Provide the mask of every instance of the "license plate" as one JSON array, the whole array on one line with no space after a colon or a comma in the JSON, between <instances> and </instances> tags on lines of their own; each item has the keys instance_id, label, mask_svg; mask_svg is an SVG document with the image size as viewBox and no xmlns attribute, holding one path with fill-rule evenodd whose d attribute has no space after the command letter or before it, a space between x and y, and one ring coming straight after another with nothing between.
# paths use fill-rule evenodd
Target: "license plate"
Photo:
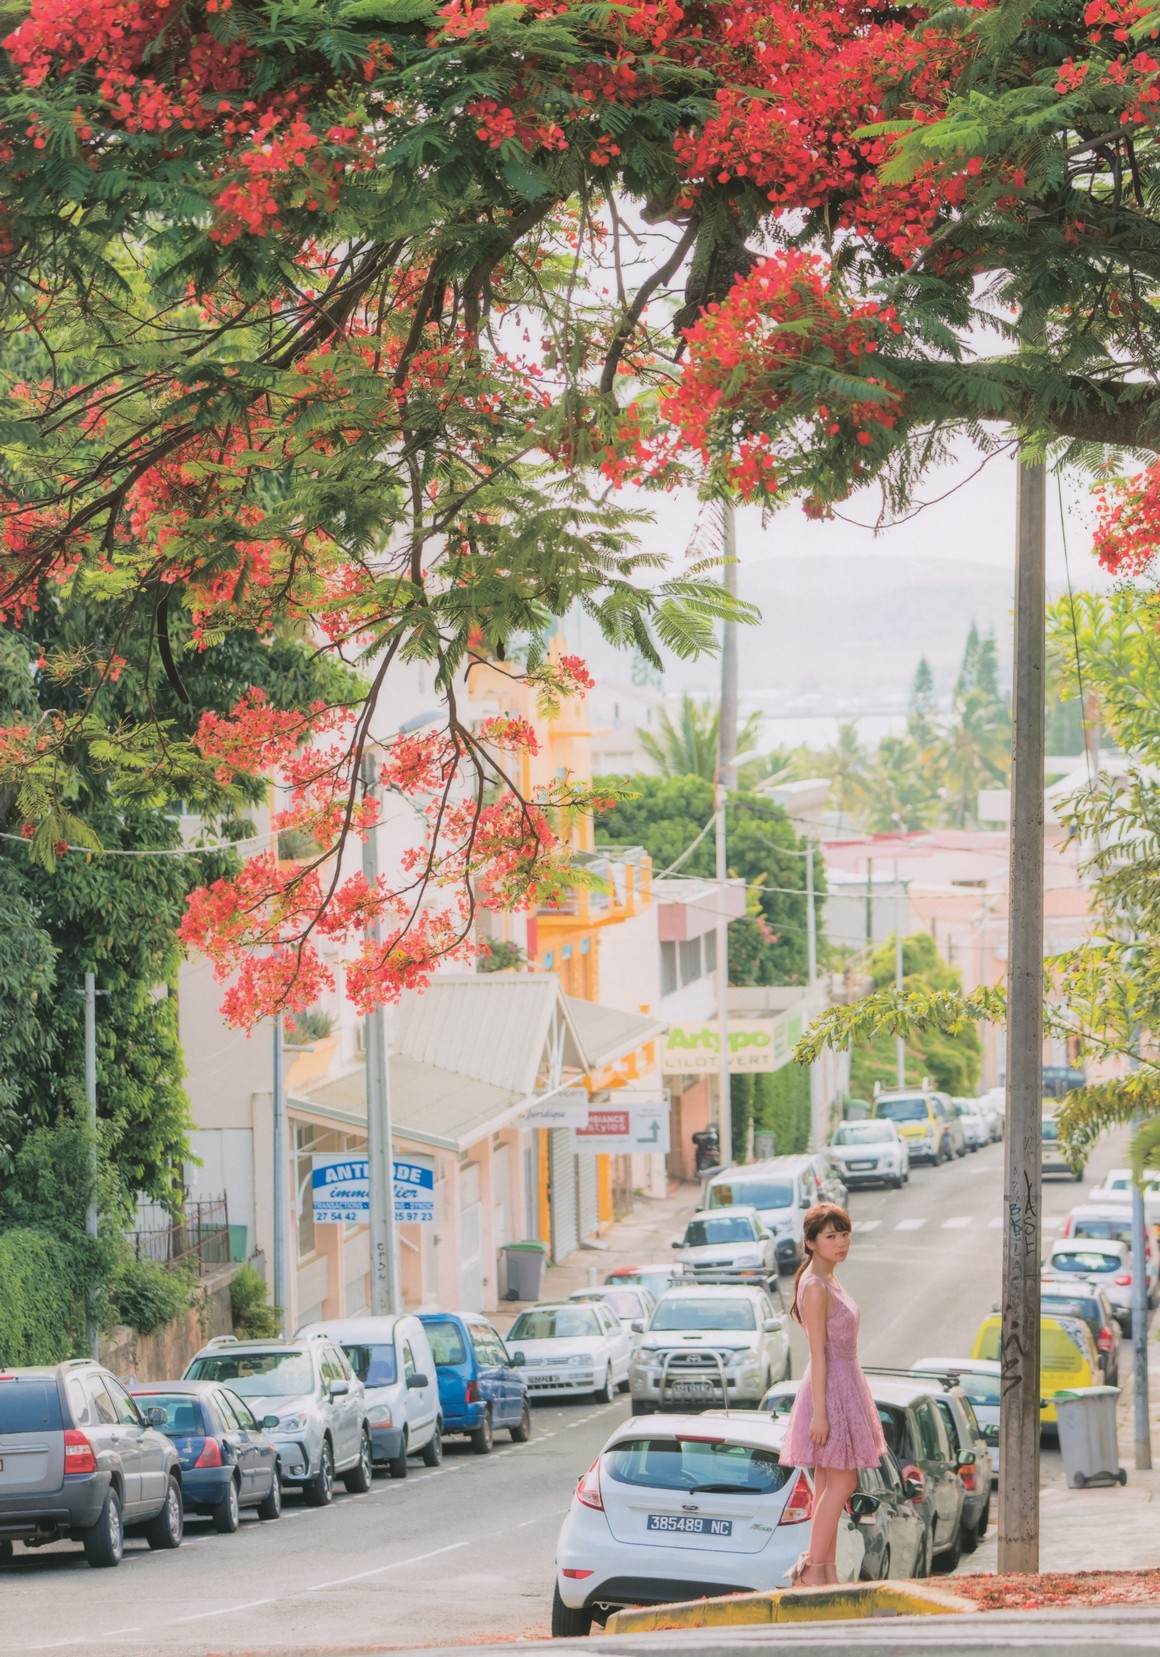
<instances>
[{"instance_id":1,"label":"license plate","mask_svg":"<svg viewBox=\"0 0 1160 1657\"><path fill-rule=\"evenodd\" d=\"M648 1514L647 1519L647 1530L656 1531L729 1537L732 1533L733 1521L726 1519L714 1519L703 1516Z\"/></svg>"},{"instance_id":2,"label":"license plate","mask_svg":"<svg viewBox=\"0 0 1160 1657\"><path fill-rule=\"evenodd\" d=\"M678 1381L670 1383L672 1392L676 1395L703 1398L712 1398L714 1391L712 1384L707 1381Z\"/></svg>"},{"instance_id":3,"label":"license plate","mask_svg":"<svg viewBox=\"0 0 1160 1657\"><path fill-rule=\"evenodd\" d=\"M876 1164L872 1161L851 1161L848 1165L849 1171L859 1171L872 1169Z\"/></svg>"}]
</instances>

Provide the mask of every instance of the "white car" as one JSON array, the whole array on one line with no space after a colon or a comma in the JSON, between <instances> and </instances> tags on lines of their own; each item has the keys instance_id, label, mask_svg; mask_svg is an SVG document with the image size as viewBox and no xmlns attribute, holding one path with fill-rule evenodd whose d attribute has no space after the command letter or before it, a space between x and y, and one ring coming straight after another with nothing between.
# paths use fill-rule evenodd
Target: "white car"
<instances>
[{"instance_id":1,"label":"white car","mask_svg":"<svg viewBox=\"0 0 1160 1657\"><path fill-rule=\"evenodd\" d=\"M298 1331L300 1339L324 1334L341 1346L365 1391L373 1464L385 1467L394 1478L406 1477L408 1456L420 1453L426 1466L435 1467L442 1462L442 1417L436 1367L424 1326L414 1315L357 1317L313 1323Z\"/></svg>"},{"instance_id":2,"label":"white car","mask_svg":"<svg viewBox=\"0 0 1160 1657\"><path fill-rule=\"evenodd\" d=\"M845 1122L839 1125L828 1148L828 1156L839 1169L846 1184L851 1188L860 1184L880 1183L898 1190L909 1180L910 1160L908 1147L894 1122L887 1119L868 1119Z\"/></svg>"},{"instance_id":3,"label":"white car","mask_svg":"<svg viewBox=\"0 0 1160 1657\"><path fill-rule=\"evenodd\" d=\"M634 1324L646 1322L651 1316L656 1304L655 1296L646 1288L640 1285L607 1285L573 1291L568 1297L571 1302L604 1304L612 1310L628 1334L632 1337Z\"/></svg>"},{"instance_id":4,"label":"white car","mask_svg":"<svg viewBox=\"0 0 1160 1657\"><path fill-rule=\"evenodd\" d=\"M678 1287L665 1292L640 1336L629 1367L633 1415L723 1403L756 1407L772 1382L791 1374L791 1357L784 1305L776 1281L768 1288L735 1285Z\"/></svg>"},{"instance_id":5,"label":"white car","mask_svg":"<svg viewBox=\"0 0 1160 1657\"><path fill-rule=\"evenodd\" d=\"M505 1340L514 1364L522 1369L531 1396L594 1394L598 1402L610 1402L615 1389L627 1390L632 1337L607 1304L543 1303L521 1311Z\"/></svg>"},{"instance_id":6,"label":"white car","mask_svg":"<svg viewBox=\"0 0 1160 1657\"><path fill-rule=\"evenodd\" d=\"M991 1142L991 1129L978 1101L967 1098L956 1098L954 1102L959 1108L959 1113L963 1126L968 1150L977 1151Z\"/></svg>"},{"instance_id":7,"label":"white car","mask_svg":"<svg viewBox=\"0 0 1160 1657\"><path fill-rule=\"evenodd\" d=\"M1091 1189L1090 1200L1096 1203L1122 1204L1130 1208L1133 1191L1132 1175L1130 1169L1113 1169L1106 1174L1103 1183ZM1151 1226L1154 1236L1160 1239L1160 1177L1150 1173L1144 1185L1144 1195L1146 1222Z\"/></svg>"},{"instance_id":8,"label":"white car","mask_svg":"<svg viewBox=\"0 0 1160 1657\"><path fill-rule=\"evenodd\" d=\"M558 1539L552 1622L553 1636L582 1637L617 1608L777 1588L807 1544L813 1492L810 1475L779 1460L786 1424L764 1415L675 1415L648 1425L632 1420L617 1427L577 1488ZM844 1512L838 1538L837 1563L842 1581L858 1579L865 1545L856 1525Z\"/></svg>"},{"instance_id":9,"label":"white car","mask_svg":"<svg viewBox=\"0 0 1160 1657\"><path fill-rule=\"evenodd\" d=\"M1130 1251L1124 1243L1109 1240L1065 1237L1052 1244L1042 1276L1043 1283L1073 1282L1077 1279L1096 1282L1104 1290L1125 1333L1130 1333L1132 1302L1132 1267Z\"/></svg>"},{"instance_id":10,"label":"white car","mask_svg":"<svg viewBox=\"0 0 1160 1657\"><path fill-rule=\"evenodd\" d=\"M724 1208L705 1209L695 1214L688 1221L683 1239L672 1244L673 1248L681 1251L684 1269L696 1279L761 1283L778 1275L776 1241L752 1205L737 1205Z\"/></svg>"},{"instance_id":11,"label":"white car","mask_svg":"<svg viewBox=\"0 0 1160 1657\"><path fill-rule=\"evenodd\" d=\"M1004 1138L1005 1122L1005 1093L1003 1089L992 1089L979 1097L973 1102L982 1115L987 1124L992 1142L1000 1141Z\"/></svg>"}]
</instances>

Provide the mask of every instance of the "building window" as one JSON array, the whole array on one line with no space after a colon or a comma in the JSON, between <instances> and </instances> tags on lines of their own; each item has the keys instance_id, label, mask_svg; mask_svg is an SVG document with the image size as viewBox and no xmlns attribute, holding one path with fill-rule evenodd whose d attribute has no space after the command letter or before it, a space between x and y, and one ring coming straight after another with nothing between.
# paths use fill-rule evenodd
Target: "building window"
<instances>
[{"instance_id":1,"label":"building window","mask_svg":"<svg viewBox=\"0 0 1160 1657\"><path fill-rule=\"evenodd\" d=\"M681 941L679 945L679 977L681 985L687 985L702 976L702 951L700 938Z\"/></svg>"},{"instance_id":2,"label":"building window","mask_svg":"<svg viewBox=\"0 0 1160 1657\"><path fill-rule=\"evenodd\" d=\"M718 963L717 950L717 935L715 929L703 935L704 955L704 972L706 976L716 973Z\"/></svg>"},{"instance_id":3,"label":"building window","mask_svg":"<svg viewBox=\"0 0 1160 1657\"><path fill-rule=\"evenodd\" d=\"M675 993L679 986L677 971L677 946L675 942L662 942L660 947L661 955L661 992L664 997Z\"/></svg>"}]
</instances>

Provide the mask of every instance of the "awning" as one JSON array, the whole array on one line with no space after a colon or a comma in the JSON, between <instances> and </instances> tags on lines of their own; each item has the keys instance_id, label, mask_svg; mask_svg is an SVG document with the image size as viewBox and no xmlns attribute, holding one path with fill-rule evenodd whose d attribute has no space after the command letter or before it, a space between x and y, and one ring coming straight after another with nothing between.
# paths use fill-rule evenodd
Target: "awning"
<instances>
[{"instance_id":1,"label":"awning","mask_svg":"<svg viewBox=\"0 0 1160 1657\"><path fill-rule=\"evenodd\" d=\"M589 1073L599 1070L624 1058L642 1046L661 1037L667 1029L667 1022L651 1016L628 1012L572 997L564 997L565 1006L578 1034Z\"/></svg>"},{"instance_id":2,"label":"awning","mask_svg":"<svg viewBox=\"0 0 1160 1657\"><path fill-rule=\"evenodd\" d=\"M464 1151L479 1140L509 1125L524 1112L530 1101L526 1096L394 1053L389 1059L393 1136L449 1151ZM288 1100L288 1107L322 1116L365 1132L366 1124L366 1067L360 1066L339 1077Z\"/></svg>"}]
</instances>

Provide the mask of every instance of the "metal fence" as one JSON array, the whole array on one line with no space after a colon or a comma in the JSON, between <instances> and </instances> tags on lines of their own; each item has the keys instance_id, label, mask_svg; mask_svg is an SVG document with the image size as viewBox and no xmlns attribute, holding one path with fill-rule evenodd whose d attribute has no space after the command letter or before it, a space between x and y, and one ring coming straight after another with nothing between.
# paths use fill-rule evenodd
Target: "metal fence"
<instances>
[{"instance_id":1,"label":"metal fence","mask_svg":"<svg viewBox=\"0 0 1160 1657\"><path fill-rule=\"evenodd\" d=\"M210 1267L229 1264L230 1258L230 1237L227 1202L224 1197L214 1201L186 1201L183 1218L166 1224L151 1226L129 1234L129 1241L137 1258L154 1261L170 1270L193 1265L200 1276Z\"/></svg>"}]
</instances>

